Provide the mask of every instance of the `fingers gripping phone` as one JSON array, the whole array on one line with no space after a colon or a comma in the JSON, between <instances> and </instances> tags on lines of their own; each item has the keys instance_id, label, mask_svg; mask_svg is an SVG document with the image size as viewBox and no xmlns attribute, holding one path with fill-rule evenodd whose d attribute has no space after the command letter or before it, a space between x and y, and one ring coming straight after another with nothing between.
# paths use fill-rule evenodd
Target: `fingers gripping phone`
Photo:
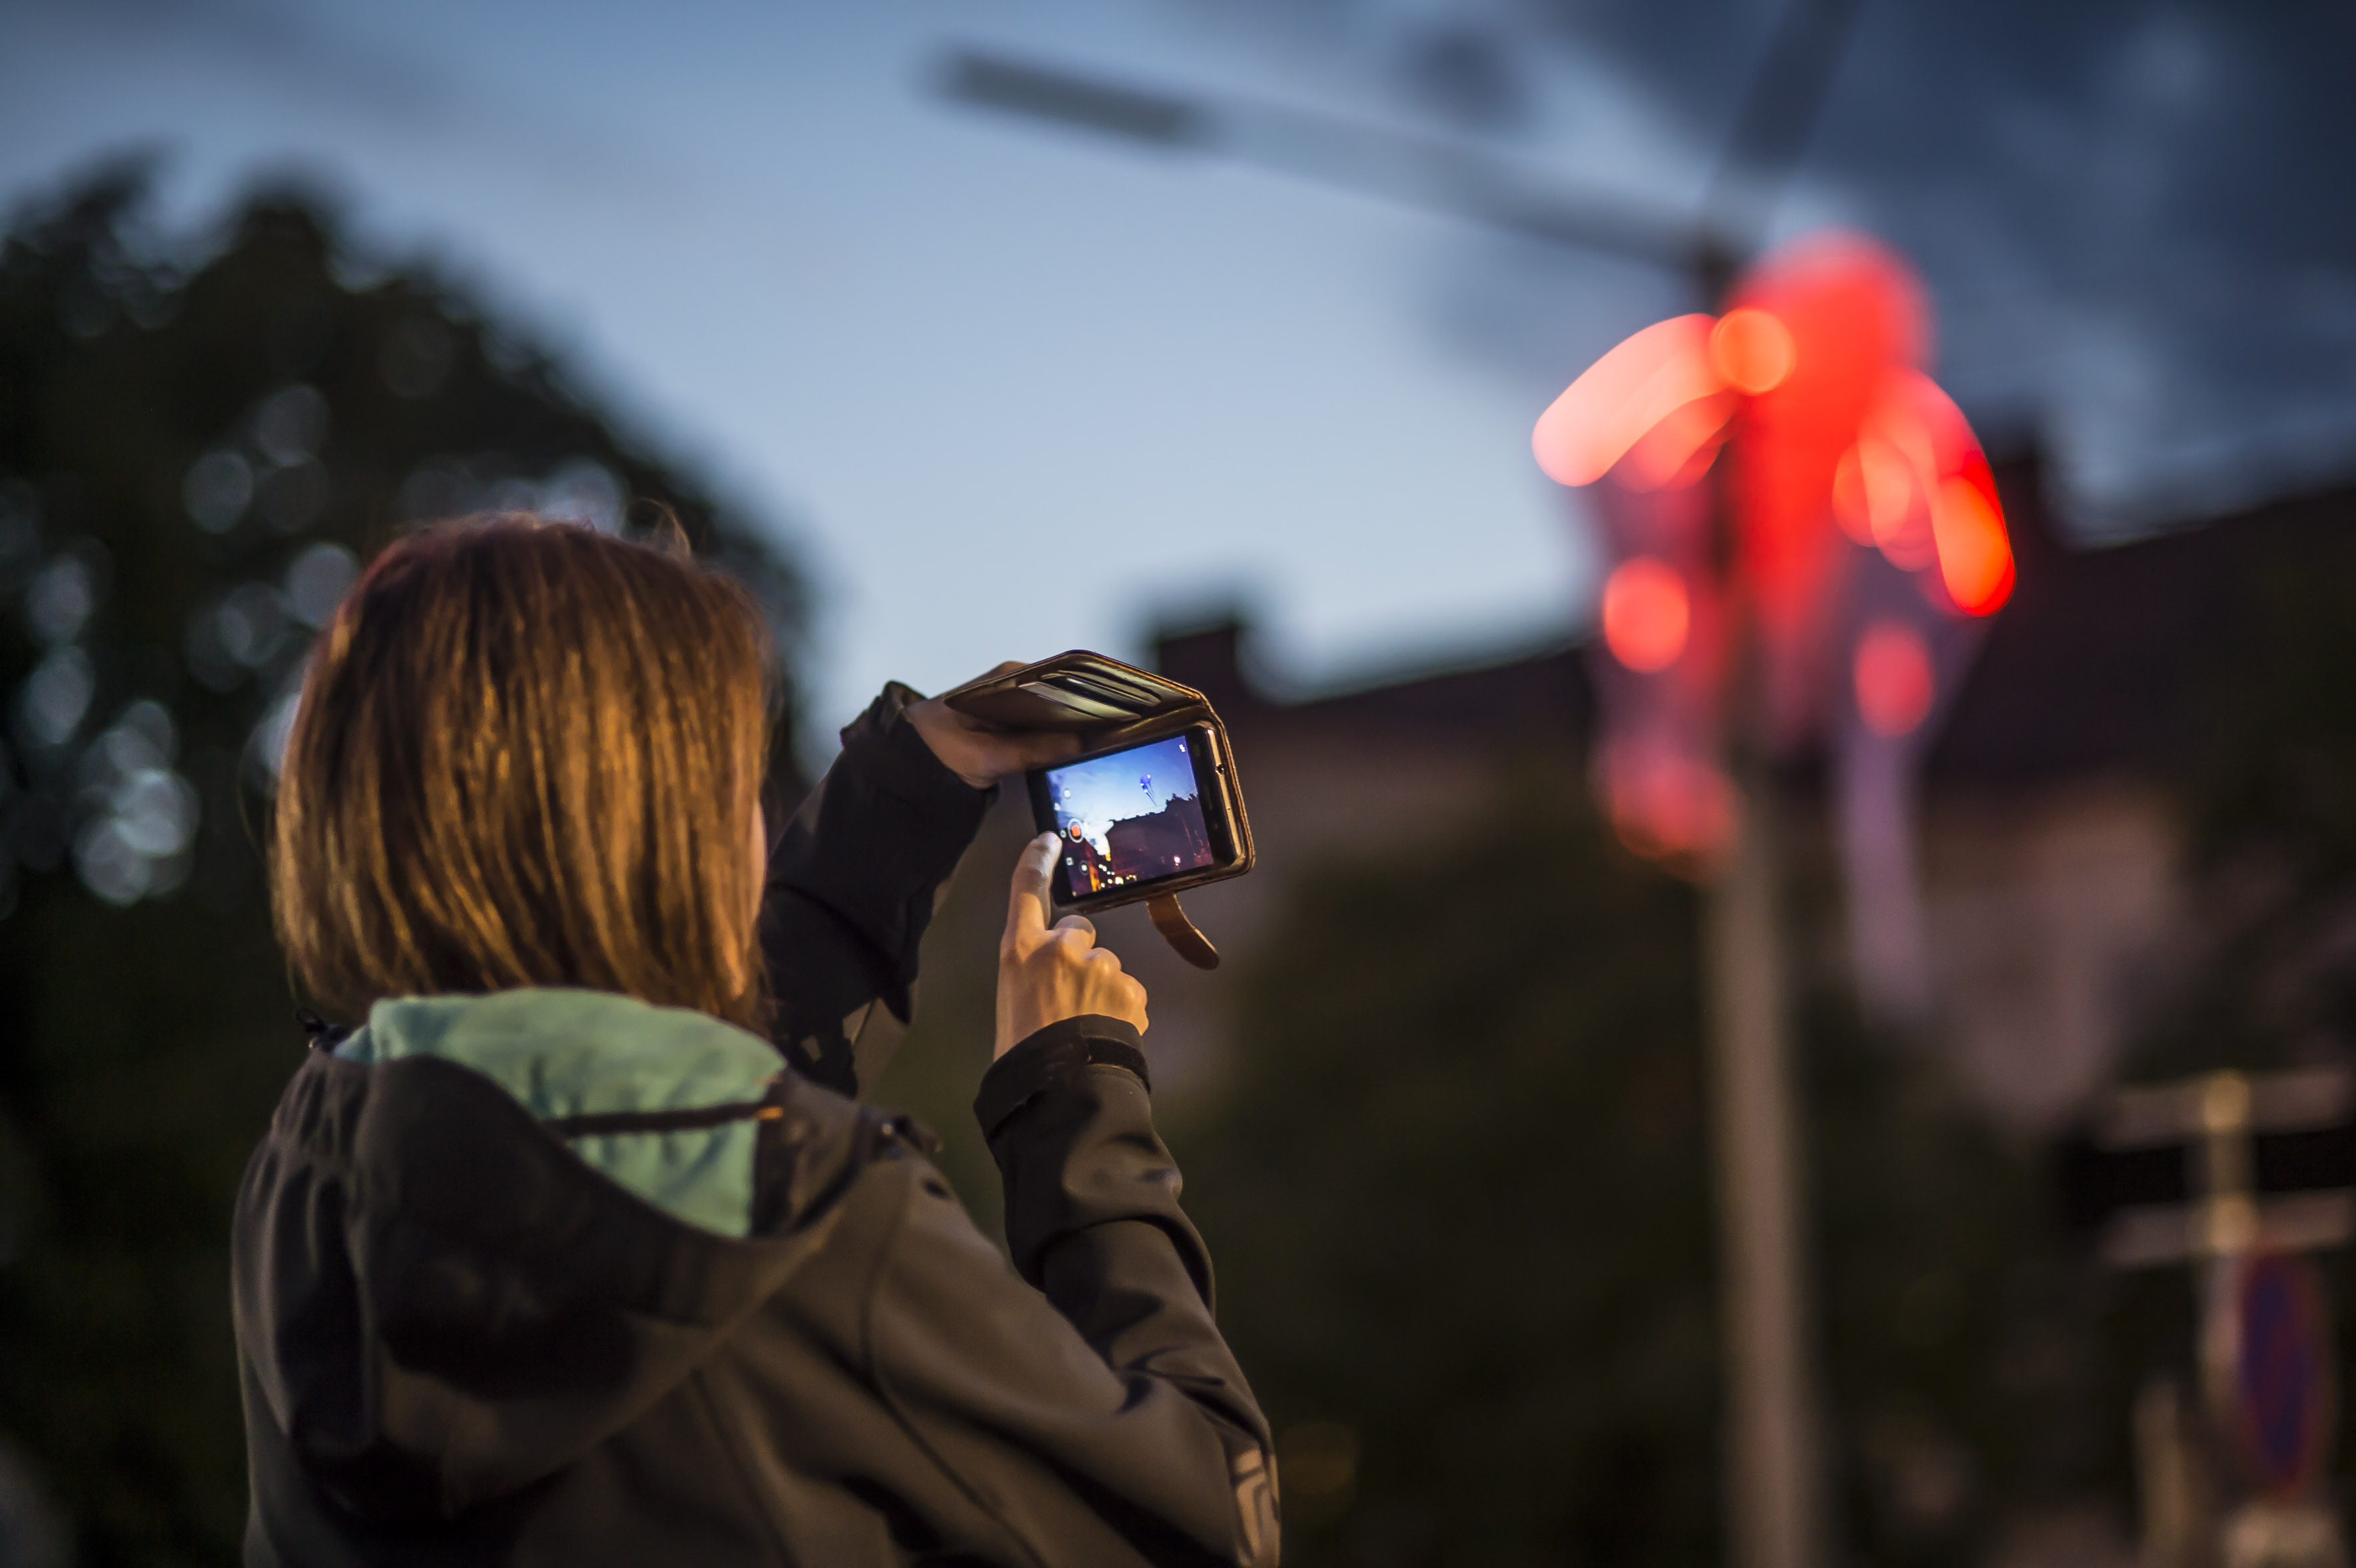
<instances>
[{"instance_id":1,"label":"fingers gripping phone","mask_svg":"<svg viewBox=\"0 0 2356 1568\"><path fill-rule=\"evenodd\" d=\"M1067 730L1080 736L1084 751L1072 761L1029 771L1025 779L1035 823L1063 844L1051 888L1057 908L1083 914L1144 900L1157 928L1181 955L1202 968L1216 967L1217 951L1178 908L1177 892L1243 874L1253 866L1255 850L1226 730L1201 693L1085 650L1075 651L945 694L944 702L964 714L1012 728Z\"/></svg>"}]
</instances>

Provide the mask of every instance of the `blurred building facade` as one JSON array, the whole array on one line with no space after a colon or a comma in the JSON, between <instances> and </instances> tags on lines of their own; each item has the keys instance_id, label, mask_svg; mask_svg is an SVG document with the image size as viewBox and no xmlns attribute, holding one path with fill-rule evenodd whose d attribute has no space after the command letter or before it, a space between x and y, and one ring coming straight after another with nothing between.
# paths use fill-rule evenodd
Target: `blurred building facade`
<instances>
[{"instance_id":1,"label":"blurred building facade","mask_svg":"<svg viewBox=\"0 0 2356 1568\"><path fill-rule=\"evenodd\" d=\"M2102 1084L2193 933L2180 870L2184 832L2169 785L2196 745L2203 685L2244 633L2253 574L2356 521L2356 489L2297 498L2157 538L2088 551L2067 543L2032 458L2000 465L1997 475L2019 558L2019 591L1991 626L1920 768L1920 890L1932 970L1933 1031L1962 1083L1999 1122L2029 1133L2049 1133L2070 1120ZM1203 691L1229 724L1260 850L1261 874L1188 894L1189 908L1233 961L1247 961L1276 916L1288 868L1408 846L1444 834L1492 798L1501 772L1535 767L1581 790L1597 707L1584 647L1559 643L1405 673L1339 693L1285 700L1254 670L1246 625L1231 620L1160 637L1152 656L1161 671ZM1151 1046L1174 1088L1199 1081L1218 1061L1222 980L1187 968L1148 939L1123 947L1156 1000ZM1823 767L1804 758L1790 773L1800 847L1831 853ZM1821 950L1839 948L1837 909L1829 911Z\"/></svg>"},{"instance_id":2,"label":"blurred building facade","mask_svg":"<svg viewBox=\"0 0 2356 1568\"><path fill-rule=\"evenodd\" d=\"M1158 671L1202 692L1228 725L1262 871L1185 894L1188 912L1223 950L1223 970L1208 973L1189 967L1142 929L1119 950L1151 995L1153 1025L1148 1039L1158 1079L1182 1093L1215 1071L1225 1039L1221 1004L1234 967L1248 963L1280 916L1286 874L1331 859L1362 859L1443 838L1492 800L1501 771L1518 766L1542 768L1560 778L1564 789L1583 788L1582 758L1595 705L1581 649L1565 645L1505 650L1503 657L1404 675L1339 694L1286 701L1252 670L1247 627L1230 620L1159 638L1152 658Z\"/></svg>"}]
</instances>

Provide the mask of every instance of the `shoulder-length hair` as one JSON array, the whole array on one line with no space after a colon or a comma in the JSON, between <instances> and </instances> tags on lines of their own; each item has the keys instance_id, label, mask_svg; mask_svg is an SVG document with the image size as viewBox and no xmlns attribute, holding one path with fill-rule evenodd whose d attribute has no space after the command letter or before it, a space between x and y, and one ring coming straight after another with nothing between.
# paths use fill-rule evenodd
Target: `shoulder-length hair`
<instances>
[{"instance_id":1,"label":"shoulder-length hair","mask_svg":"<svg viewBox=\"0 0 2356 1568\"><path fill-rule=\"evenodd\" d=\"M766 623L746 591L674 550L603 535L584 527L510 515L432 526L388 546L360 578L316 641L287 745L275 808L271 874L274 921L298 981L324 1005L356 1018L380 997L562 985L611 991L758 1027L765 1008L755 919L762 877L755 825L768 723Z\"/></svg>"}]
</instances>

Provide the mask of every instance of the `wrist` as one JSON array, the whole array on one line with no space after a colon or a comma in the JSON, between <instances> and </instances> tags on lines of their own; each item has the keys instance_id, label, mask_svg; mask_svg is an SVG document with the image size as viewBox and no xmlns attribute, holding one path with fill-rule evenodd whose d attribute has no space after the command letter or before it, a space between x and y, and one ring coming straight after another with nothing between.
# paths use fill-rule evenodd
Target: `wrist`
<instances>
[{"instance_id":1,"label":"wrist","mask_svg":"<svg viewBox=\"0 0 2356 1568\"><path fill-rule=\"evenodd\" d=\"M975 1107L986 1137L993 1136L1004 1122L1044 1092L1084 1077L1091 1068L1113 1067L1124 1069L1150 1092L1150 1077L1139 1031L1129 1021L1104 1015L1086 1015L1056 1020L1030 1034L1000 1058L984 1075Z\"/></svg>"},{"instance_id":2,"label":"wrist","mask_svg":"<svg viewBox=\"0 0 2356 1568\"><path fill-rule=\"evenodd\" d=\"M926 700L899 682L889 682L869 708L840 733L843 749L835 768L855 771L892 796L930 810L962 806L974 799L975 791L961 776L946 765L912 714Z\"/></svg>"}]
</instances>

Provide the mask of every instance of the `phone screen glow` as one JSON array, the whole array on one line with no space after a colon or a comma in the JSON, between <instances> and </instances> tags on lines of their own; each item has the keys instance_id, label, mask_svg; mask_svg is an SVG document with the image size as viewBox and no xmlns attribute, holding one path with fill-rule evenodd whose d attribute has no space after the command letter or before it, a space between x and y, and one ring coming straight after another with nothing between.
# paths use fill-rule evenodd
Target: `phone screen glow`
<instances>
[{"instance_id":1,"label":"phone screen glow","mask_svg":"<svg viewBox=\"0 0 2356 1568\"><path fill-rule=\"evenodd\" d=\"M1063 861L1069 897L1078 898L1116 886L1150 882L1213 865L1215 857L1185 736L1182 734L1044 772L1057 832L1063 842Z\"/></svg>"}]
</instances>

